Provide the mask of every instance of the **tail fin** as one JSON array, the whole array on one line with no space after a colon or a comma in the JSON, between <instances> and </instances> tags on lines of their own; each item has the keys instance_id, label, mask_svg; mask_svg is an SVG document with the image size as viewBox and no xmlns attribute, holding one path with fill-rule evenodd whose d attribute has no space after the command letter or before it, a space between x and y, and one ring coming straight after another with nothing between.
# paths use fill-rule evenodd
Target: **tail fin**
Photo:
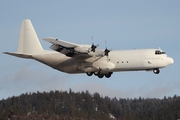
<instances>
[{"instance_id":1,"label":"tail fin","mask_svg":"<svg viewBox=\"0 0 180 120\"><path fill-rule=\"evenodd\" d=\"M26 58L32 58L32 55L37 54L41 52L42 52L43 49L40 43L35 31L31 22L29 19L25 19L27 20L23 20L22 23L20 33L18 48L16 53L8 52L3 52L6 54L12 55L17 57Z\"/></svg>"},{"instance_id":2,"label":"tail fin","mask_svg":"<svg viewBox=\"0 0 180 120\"><path fill-rule=\"evenodd\" d=\"M27 20L23 20L22 23L20 33L19 42L17 51L18 53L27 54L34 54L39 52L43 50L38 38L31 22L29 19L25 19Z\"/></svg>"}]
</instances>

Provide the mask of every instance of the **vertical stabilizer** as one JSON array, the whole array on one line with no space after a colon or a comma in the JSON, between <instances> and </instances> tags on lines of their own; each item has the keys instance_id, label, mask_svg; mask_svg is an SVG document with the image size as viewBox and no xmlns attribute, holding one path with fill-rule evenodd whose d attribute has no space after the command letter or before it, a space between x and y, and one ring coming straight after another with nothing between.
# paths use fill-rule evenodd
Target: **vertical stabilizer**
<instances>
[{"instance_id":1,"label":"vertical stabilizer","mask_svg":"<svg viewBox=\"0 0 180 120\"><path fill-rule=\"evenodd\" d=\"M20 33L19 42L17 51L18 53L27 54L35 54L41 52L43 50L38 38L31 22L29 19L25 19L27 20L23 20L22 23Z\"/></svg>"}]
</instances>

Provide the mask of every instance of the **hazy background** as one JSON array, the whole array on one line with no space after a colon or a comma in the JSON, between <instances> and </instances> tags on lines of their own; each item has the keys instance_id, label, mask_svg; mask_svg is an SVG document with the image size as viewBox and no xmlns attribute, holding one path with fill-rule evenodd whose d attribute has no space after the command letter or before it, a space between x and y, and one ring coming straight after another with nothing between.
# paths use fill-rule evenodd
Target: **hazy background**
<instances>
[{"instance_id":1,"label":"hazy background","mask_svg":"<svg viewBox=\"0 0 180 120\"><path fill-rule=\"evenodd\" d=\"M63 0L46 1L42 0L36 1L22 1L24 0L11 1L5 0L0 2L0 34L1 38L0 51L1 52L0 59L0 99L19 95L26 92L31 92L57 90L69 90L70 87L74 92L87 90L91 93L98 92L103 96L122 98L137 98L140 96L146 98L162 98L166 96L180 95L180 73L179 69L180 65L180 6L180 0L175 0L171 1L167 0L159 1L154 0L148 1L143 1L139 0L135 1L131 0L127 1L103 0L93 0L89 1L79 0L74 1L72 0L61 1ZM101 79L95 76L89 77L85 74L70 75L53 69L33 60L22 59L3 54L4 51L14 52L16 51L19 37L20 26L23 19L30 19L33 24L42 45L44 49L49 49L50 44L41 39L45 37L54 37L76 43L92 44L91 37L93 35L95 44L100 44L99 48L105 48L105 39L109 49L123 49L146 48L157 48L161 47L168 55L174 59L175 63L162 70L160 74L156 75L152 72L141 71L139 72L120 72L114 73L110 79L105 78Z\"/></svg>"}]
</instances>

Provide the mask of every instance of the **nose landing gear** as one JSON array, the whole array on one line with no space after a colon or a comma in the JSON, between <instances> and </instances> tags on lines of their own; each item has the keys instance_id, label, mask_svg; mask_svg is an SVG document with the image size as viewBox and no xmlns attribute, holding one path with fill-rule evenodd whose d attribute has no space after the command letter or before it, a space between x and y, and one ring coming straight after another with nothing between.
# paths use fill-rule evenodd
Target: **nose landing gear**
<instances>
[{"instance_id":1,"label":"nose landing gear","mask_svg":"<svg viewBox=\"0 0 180 120\"><path fill-rule=\"evenodd\" d=\"M159 74L160 72L161 71L157 68L158 69L154 69L153 71L155 74Z\"/></svg>"}]
</instances>

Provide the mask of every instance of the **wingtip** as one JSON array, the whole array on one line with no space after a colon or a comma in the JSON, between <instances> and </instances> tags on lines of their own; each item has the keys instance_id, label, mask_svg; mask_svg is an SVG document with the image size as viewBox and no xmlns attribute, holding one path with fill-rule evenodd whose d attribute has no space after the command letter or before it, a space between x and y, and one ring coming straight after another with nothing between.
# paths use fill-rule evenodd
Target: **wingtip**
<instances>
[{"instance_id":1,"label":"wingtip","mask_svg":"<svg viewBox=\"0 0 180 120\"><path fill-rule=\"evenodd\" d=\"M47 41L56 39L58 38L49 37L45 37L47 38L43 38L41 39Z\"/></svg>"}]
</instances>

